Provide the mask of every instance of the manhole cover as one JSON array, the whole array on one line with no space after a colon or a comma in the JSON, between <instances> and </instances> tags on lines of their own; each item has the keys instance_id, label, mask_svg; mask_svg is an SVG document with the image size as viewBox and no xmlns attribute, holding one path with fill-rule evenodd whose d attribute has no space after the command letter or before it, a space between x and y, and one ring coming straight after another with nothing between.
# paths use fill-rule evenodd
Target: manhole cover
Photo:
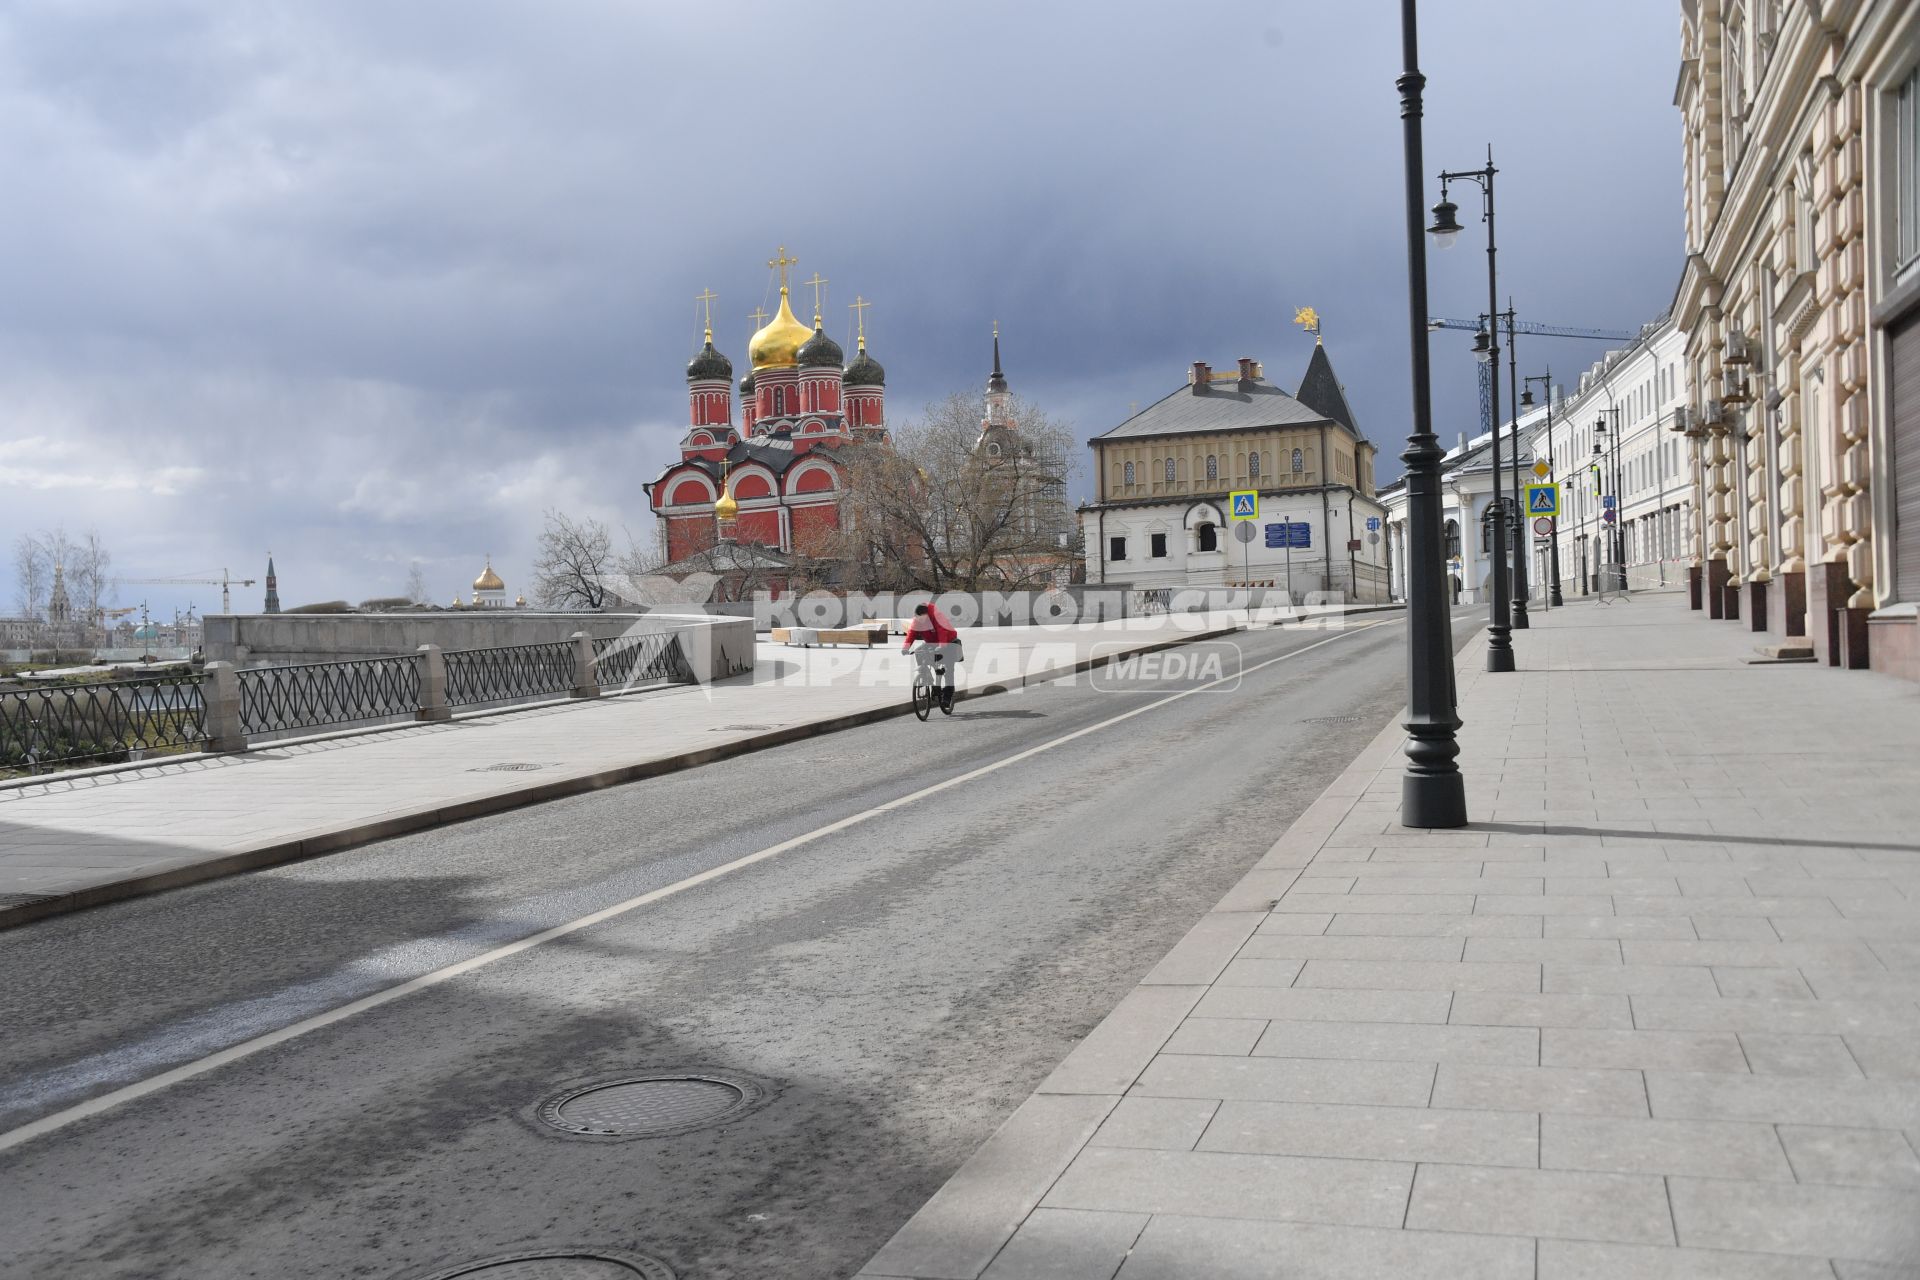
<instances>
[{"instance_id":1,"label":"manhole cover","mask_svg":"<svg viewBox=\"0 0 1920 1280\"><path fill-rule=\"evenodd\" d=\"M658 1137L675 1135L718 1123L755 1107L766 1095L757 1083L741 1077L711 1073L674 1072L620 1079L571 1089L547 1100L539 1109L540 1119L554 1127L573 1134L624 1137Z\"/></svg>"},{"instance_id":2,"label":"manhole cover","mask_svg":"<svg viewBox=\"0 0 1920 1280\"><path fill-rule=\"evenodd\" d=\"M0 909L22 906L47 900L56 895L25 894L0 894Z\"/></svg>"},{"instance_id":3,"label":"manhole cover","mask_svg":"<svg viewBox=\"0 0 1920 1280\"><path fill-rule=\"evenodd\" d=\"M775 727L770 725L756 724L737 724L733 725L721 726L711 731L721 732L730 731L752 731L767 730Z\"/></svg>"},{"instance_id":4,"label":"manhole cover","mask_svg":"<svg viewBox=\"0 0 1920 1280\"><path fill-rule=\"evenodd\" d=\"M1369 722L1369 718L1358 715L1338 715L1332 716L1309 718L1302 723L1338 725L1359 724Z\"/></svg>"},{"instance_id":5,"label":"manhole cover","mask_svg":"<svg viewBox=\"0 0 1920 1280\"><path fill-rule=\"evenodd\" d=\"M452 1280L474 1276L481 1280L636 1280L675 1280L672 1271L658 1260L637 1255L598 1250L590 1251L568 1251L525 1252L499 1256L434 1272L418 1280Z\"/></svg>"},{"instance_id":6,"label":"manhole cover","mask_svg":"<svg viewBox=\"0 0 1920 1280\"><path fill-rule=\"evenodd\" d=\"M481 767L471 771L535 771L545 767L541 764L526 762L503 762Z\"/></svg>"}]
</instances>

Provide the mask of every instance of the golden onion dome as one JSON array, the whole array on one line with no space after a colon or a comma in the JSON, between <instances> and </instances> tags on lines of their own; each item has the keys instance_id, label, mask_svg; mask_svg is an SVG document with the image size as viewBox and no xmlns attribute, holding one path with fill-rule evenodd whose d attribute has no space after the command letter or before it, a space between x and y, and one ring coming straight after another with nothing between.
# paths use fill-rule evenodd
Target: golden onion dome
<instances>
[{"instance_id":1,"label":"golden onion dome","mask_svg":"<svg viewBox=\"0 0 1920 1280\"><path fill-rule=\"evenodd\" d=\"M474 580L473 587L475 591L504 591L505 585L503 581L491 568L489 556L482 574Z\"/></svg>"},{"instance_id":2,"label":"golden onion dome","mask_svg":"<svg viewBox=\"0 0 1920 1280\"><path fill-rule=\"evenodd\" d=\"M796 365L798 349L813 336L813 331L797 319L790 308L787 288L782 286L778 311L768 324L755 333L750 341L748 353L753 369L792 367Z\"/></svg>"},{"instance_id":3,"label":"golden onion dome","mask_svg":"<svg viewBox=\"0 0 1920 1280\"><path fill-rule=\"evenodd\" d=\"M729 489L723 491L715 506L715 514L717 519L724 522L732 522L737 518L738 510L738 504Z\"/></svg>"}]
</instances>

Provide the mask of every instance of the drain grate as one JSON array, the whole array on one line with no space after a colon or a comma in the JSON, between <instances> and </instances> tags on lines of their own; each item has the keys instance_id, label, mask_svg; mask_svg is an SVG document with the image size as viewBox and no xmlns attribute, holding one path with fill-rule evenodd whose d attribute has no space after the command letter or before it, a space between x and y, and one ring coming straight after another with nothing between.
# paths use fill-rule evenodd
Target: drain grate
<instances>
[{"instance_id":1,"label":"drain grate","mask_svg":"<svg viewBox=\"0 0 1920 1280\"><path fill-rule=\"evenodd\" d=\"M657 1260L643 1256L599 1250L583 1251L525 1252L499 1256L432 1273L419 1280L460 1280L473 1276L480 1280L652 1280L675 1280L673 1272Z\"/></svg>"},{"instance_id":2,"label":"drain grate","mask_svg":"<svg viewBox=\"0 0 1920 1280\"><path fill-rule=\"evenodd\" d=\"M22 906L49 900L57 895L33 894L0 894L0 909Z\"/></svg>"},{"instance_id":3,"label":"drain grate","mask_svg":"<svg viewBox=\"0 0 1920 1280\"><path fill-rule=\"evenodd\" d=\"M766 1091L754 1081L729 1074L701 1072L674 1072L624 1078L571 1089L546 1100L538 1109L540 1120L567 1133L606 1137L669 1137L715 1124L751 1110L766 1098Z\"/></svg>"},{"instance_id":4,"label":"drain grate","mask_svg":"<svg viewBox=\"0 0 1920 1280\"><path fill-rule=\"evenodd\" d=\"M717 727L711 730L716 732L739 731L758 731L771 729L776 726L761 724L736 724Z\"/></svg>"},{"instance_id":5,"label":"drain grate","mask_svg":"<svg viewBox=\"0 0 1920 1280\"><path fill-rule=\"evenodd\" d=\"M503 762L480 767L469 771L498 771L509 772L536 771L546 767L540 763L520 762Z\"/></svg>"},{"instance_id":6,"label":"drain grate","mask_svg":"<svg viewBox=\"0 0 1920 1280\"><path fill-rule=\"evenodd\" d=\"M1341 725L1362 724L1371 722L1369 717L1358 715L1337 715L1304 719L1301 723L1314 724Z\"/></svg>"}]
</instances>

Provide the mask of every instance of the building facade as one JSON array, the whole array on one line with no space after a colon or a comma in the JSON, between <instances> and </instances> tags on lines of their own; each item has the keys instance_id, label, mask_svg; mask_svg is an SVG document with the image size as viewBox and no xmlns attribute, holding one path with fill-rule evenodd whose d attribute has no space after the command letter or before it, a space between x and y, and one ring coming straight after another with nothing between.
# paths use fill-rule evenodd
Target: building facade
<instances>
[{"instance_id":1,"label":"building facade","mask_svg":"<svg viewBox=\"0 0 1920 1280\"><path fill-rule=\"evenodd\" d=\"M740 418L736 425L732 405L732 362L714 348L710 326L702 348L686 368L691 423L680 444L681 457L645 487L669 569L692 562L724 541L758 545L789 557L819 554L840 527L845 487L843 469L835 448L860 440L885 440L884 369L867 351L862 308L856 356L843 367L841 347L825 334L817 305L812 328L800 323L791 311L784 249L775 262L781 278L778 312L753 335L749 345L750 371L740 384Z\"/></svg>"},{"instance_id":2,"label":"building facade","mask_svg":"<svg viewBox=\"0 0 1920 1280\"><path fill-rule=\"evenodd\" d=\"M1783 640L1800 640L1831 665L1881 668L1920 678L1920 262L1920 6L1889 0L1682 0L1682 65L1674 98L1684 122L1686 262L1673 310L1682 341L1683 427L1693 456L1694 520L1688 536L1697 608Z\"/></svg>"},{"instance_id":3,"label":"building facade","mask_svg":"<svg viewBox=\"0 0 1920 1280\"><path fill-rule=\"evenodd\" d=\"M1357 602L1385 599L1387 579L1383 539L1368 540L1368 521L1385 517L1373 480L1375 448L1360 431L1323 346L1317 344L1297 394L1289 395L1266 379L1260 362L1242 357L1234 370L1216 372L1202 361L1191 365L1186 385L1089 442L1094 454L1096 500L1079 508L1089 583L1125 583L1142 589L1253 584L1287 589L1296 596L1319 591ZM1229 493L1255 490L1263 535L1246 544L1233 538ZM1266 525L1306 526L1305 543L1291 537L1269 547Z\"/></svg>"}]
</instances>

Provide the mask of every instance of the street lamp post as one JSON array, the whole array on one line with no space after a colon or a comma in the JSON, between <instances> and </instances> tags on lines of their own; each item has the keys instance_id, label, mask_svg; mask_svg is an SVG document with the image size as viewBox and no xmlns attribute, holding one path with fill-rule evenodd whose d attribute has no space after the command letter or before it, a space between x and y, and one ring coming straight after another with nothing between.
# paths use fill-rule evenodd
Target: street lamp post
<instances>
[{"instance_id":1,"label":"street lamp post","mask_svg":"<svg viewBox=\"0 0 1920 1280\"><path fill-rule=\"evenodd\" d=\"M1502 496L1499 410L1498 347L1490 331L1476 340L1475 357L1491 363L1489 424L1492 438L1493 497L1490 513L1491 587L1487 671L1508 672L1515 670L1509 623L1509 586L1505 542L1505 513ZM1447 198L1449 184L1454 181L1470 181L1479 186L1483 194L1483 220L1486 224L1489 298L1488 317L1497 315L1497 254L1495 232L1494 167L1488 146L1488 163L1481 170L1441 172L1442 200L1433 207L1434 222L1429 231L1442 249L1452 244L1462 230L1457 220L1457 206Z\"/></svg>"},{"instance_id":2,"label":"street lamp post","mask_svg":"<svg viewBox=\"0 0 1920 1280\"><path fill-rule=\"evenodd\" d=\"M1422 95L1425 79L1418 67L1416 0L1401 0L1404 70L1396 81L1401 103L1405 173L1413 429L1401 458L1406 465L1407 553L1404 567L1408 618L1408 658L1407 769L1403 776L1401 824L1410 828L1454 828L1467 824L1464 782L1456 763L1458 730L1451 619L1445 580L1441 467L1444 452L1432 430L1424 222L1424 167L1422 139Z\"/></svg>"},{"instance_id":3,"label":"street lamp post","mask_svg":"<svg viewBox=\"0 0 1920 1280\"><path fill-rule=\"evenodd\" d=\"M1610 548L1615 572L1615 589L1624 592L1627 588L1623 520L1623 502L1619 456L1620 444L1617 417L1614 430L1609 431L1607 413L1596 418L1594 453L1613 504L1611 508L1603 508L1602 518L1603 524L1603 540ZM1611 511L1611 521L1606 520L1606 511Z\"/></svg>"},{"instance_id":4,"label":"street lamp post","mask_svg":"<svg viewBox=\"0 0 1920 1280\"><path fill-rule=\"evenodd\" d=\"M1512 405L1511 414L1510 454L1514 471L1511 495L1514 505L1511 533L1514 556L1514 582L1511 625L1516 629L1530 629L1528 605L1530 593L1530 536L1527 529L1528 515L1518 497L1523 491L1520 475L1520 451L1518 425L1520 403L1517 382L1517 339L1515 314L1510 297L1508 310L1504 314L1508 338L1507 351L1509 367L1509 398ZM1497 382L1497 368L1490 371Z\"/></svg>"},{"instance_id":5,"label":"street lamp post","mask_svg":"<svg viewBox=\"0 0 1920 1280\"><path fill-rule=\"evenodd\" d=\"M1546 419L1549 483L1557 486L1557 462L1553 434L1553 406L1551 376L1550 371L1546 375L1527 376L1520 400L1522 407L1530 407L1534 402L1532 388L1533 383L1541 383L1547 392ZM1557 608L1565 606L1561 582L1561 564L1558 539L1559 517L1552 519L1549 536L1551 571L1548 593L1550 607Z\"/></svg>"}]
</instances>

